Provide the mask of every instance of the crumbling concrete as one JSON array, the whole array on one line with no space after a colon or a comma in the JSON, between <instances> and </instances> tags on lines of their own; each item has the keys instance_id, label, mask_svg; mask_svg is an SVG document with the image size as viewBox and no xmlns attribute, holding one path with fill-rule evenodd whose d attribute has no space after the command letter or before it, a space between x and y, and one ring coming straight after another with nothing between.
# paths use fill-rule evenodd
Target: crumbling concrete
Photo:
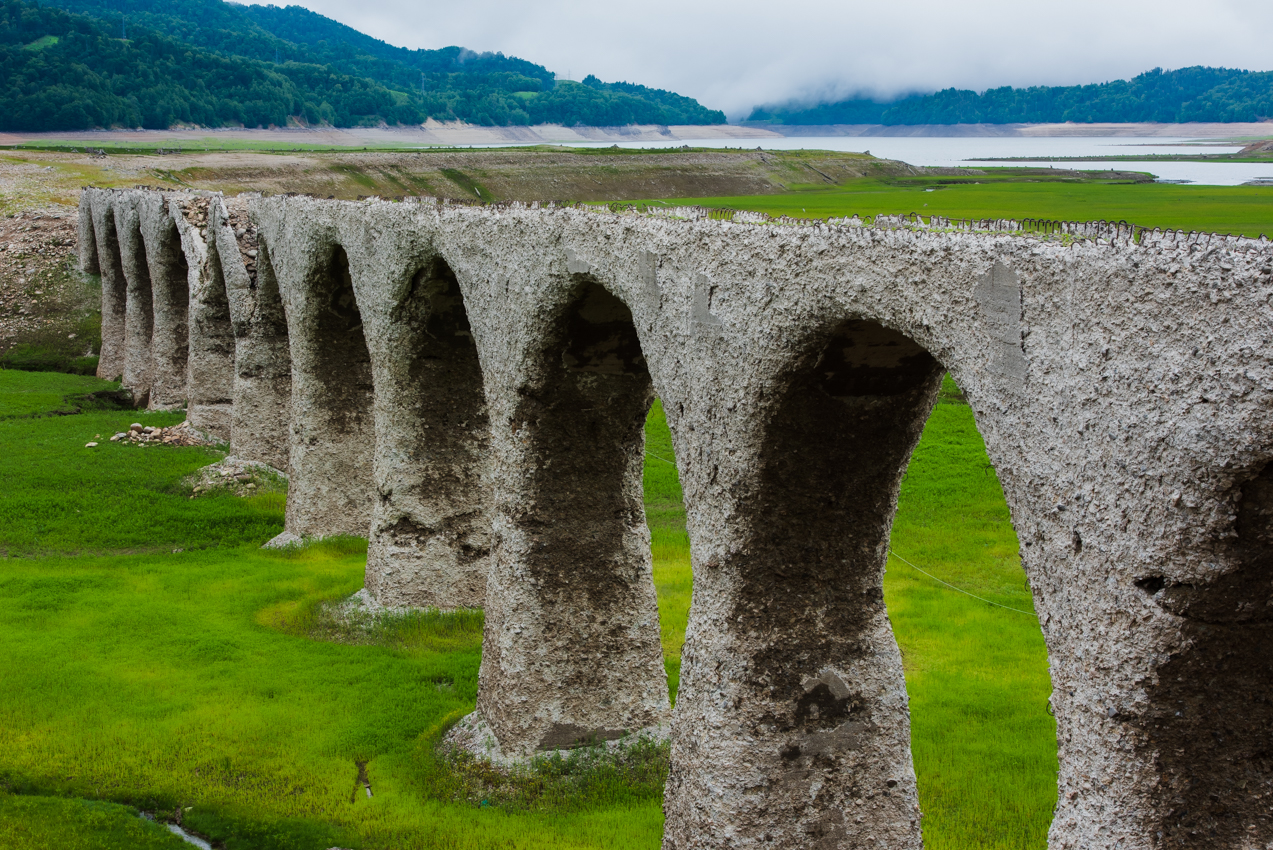
<instances>
[{"instance_id":1,"label":"crumbling concrete","mask_svg":"<svg viewBox=\"0 0 1273 850\"><path fill-rule=\"evenodd\" d=\"M1049 653L1060 757L1059 802L1049 841L1052 848L1267 847L1273 843L1273 667L1273 483L1272 249L1267 241L1153 231L1121 225L892 219L798 222L680 208L652 214L514 205L494 207L276 197L247 201L286 313L292 379L289 534L370 533L368 589L379 604L473 605L472 572L486 570L486 632L477 712L468 726L490 730L506 757L659 726L668 712L640 491L641 423L653 393L663 400L676 449L693 549L694 593L675 713L665 847L920 847L920 826L901 664L882 599L881 578L898 483L945 369L965 392L1005 491ZM114 211L139 202L136 193L95 193L83 208L105 284L118 250ZM229 250L211 245L191 266L226 265ZM104 312L122 295L104 286Z\"/></svg>"},{"instance_id":2,"label":"crumbling concrete","mask_svg":"<svg viewBox=\"0 0 1273 850\"><path fill-rule=\"evenodd\" d=\"M150 285L153 314L149 356L150 376L149 408L164 409L183 407L187 401L187 377L189 342L188 330L190 281L191 270L181 244L181 238L169 208L170 198L154 195L143 199L137 205L140 230L145 251L144 266Z\"/></svg>"},{"instance_id":3,"label":"crumbling concrete","mask_svg":"<svg viewBox=\"0 0 1273 850\"><path fill-rule=\"evenodd\" d=\"M233 383L230 442L240 457L258 461L279 469L287 469L290 451L291 365L286 314L265 246L258 244L256 229L246 216L246 197L225 200L217 196L209 204L208 240L213 241L225 284L234 338Z\"/></svg>"},{"instance_id":4,"label":"crumbling concrete","mask_svg":"<svg viewBox=\"0 0 1273 850\"><path fill-rule=\"evenodd\" d=\"M102 290L101 333L102 341L96 377L108 380L122 379L125 365L125 314L127 302L127 284L122 265L120 242L116 227L114 205L115 196L85 191L83 198L96 198L96 203L81 202L81 238L92 236L94 247L81 246L82 269L100 274Z\"/></svg>"},{"instance_id":5,"label":"crumbling concrete","mask_svg":"<svg viewBox=\"0 0 1273 850\"><path fill-rule=\"evenodd\" d=\"M289 502L288 531L304 536L342 532L369 536L367 591L382 606L477 607L483 602L490 545L489 499L483 476L488 435L481 369L468 317L463 287L426 234L399 227L395 219L369 223L350 219L331 205L313 203L300 210L266 199L253 206L263 246L288 298L292 356L314 365L293 369L296 383L292 492L301 496ZM298 418L302 405L318 415Z\"/></svg>"},{"instance_id":6,"label":"crumbling concrete","mask_svg":"<svg viewBox=\"0 0 1273 850\"><path fill-rule=\"evenodd\" d=\"M231 438L234 377L235 342L223 254L212 231L211 208L217 203L217 198L193 197L183 201L179 220L187 224L184 241L196 246L199 272L193 278L189 301L189 350L188 354L189 420L195 427L227 440ZM231 269L237 257L228 254Z\"/></svg>"}]
</instances>

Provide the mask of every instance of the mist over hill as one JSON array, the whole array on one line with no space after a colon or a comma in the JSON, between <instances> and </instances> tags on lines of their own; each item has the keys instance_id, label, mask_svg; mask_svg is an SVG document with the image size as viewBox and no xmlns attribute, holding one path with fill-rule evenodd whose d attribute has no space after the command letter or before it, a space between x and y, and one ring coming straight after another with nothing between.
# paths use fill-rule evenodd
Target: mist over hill
<instances>
[{"instance_id":1,"label":"mist over hill","mask_svg":"<svg viewBox=\"0 0 1273 850\"><path fill-rule=\"evenodd\" d=\"M979 93L968 90L947 89L931 94L918 94L887 101L859 98L812 106L795 103L757 107L748 118L748 122L797 125L850 124L915 125L927 124L1096 123L1152 122L1163 123L1196 122L1255 122L1273 118L1273 73L1196 66L1167 72L1157 68L1130 79L1089 85L1061 87L998 88Z\"/></svg>"},{"instance_id":2,"label":"mist over hill","mask_svg":"<svg viewBox=\"0 0 1273 850\"><path fill-rule=\"evenodd\" d=\"M724 123L724 114L675 93L623 82L605 83L590 75L581 82L560 81L544 66L498 53L479 54L455 46L434 50L413 50L392 46L302 7L242 6L217 0L57 0L41 3L0 0L0 129L15 131L77 130L101 127L164 129L175 125L234 126L331 125L345 127L461 120L490 127L558 122L569 125L680 124Z\"/></svg>"}]
</instances>

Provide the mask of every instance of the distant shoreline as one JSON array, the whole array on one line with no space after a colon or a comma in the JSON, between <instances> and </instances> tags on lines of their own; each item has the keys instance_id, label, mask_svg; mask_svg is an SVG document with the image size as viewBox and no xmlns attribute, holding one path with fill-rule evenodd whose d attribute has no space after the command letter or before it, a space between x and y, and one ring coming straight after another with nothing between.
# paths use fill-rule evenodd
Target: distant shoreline
<instances>
[{"instance_id":1,"label":"distant shoreline","mask_svg":"<svg viewBox=\"0 0 1273 850\"><path fill-rule=\"evenodd\" d=\"M818 125L785 125L756 122L744 122L741 127L767 130L786 137L1017 137L1171 137L1195 139L1273 138L1273 122L1247 123L1090 123L907 125L856 124Z\"/></svg>"},{"instance_id":2,"label":"distant shoreline","mask_svg":"<svg viewBox=\"0 0 1273 850\"><path fill-rule=\"evenodd\" d=\"M444 123L431 121L416 127L342 128L190 128L163 130L105 130L47 133L0 133L0 146L58 142L88 145L174 146L211 139L221 142L277 143L282 145L352 147L577 144L583 142L606 143L669 142L698 140L760 142L766 139L822 137L1166 137L1197 139L1273 138L1273 122L1252 123L1120 124L1027 124L885 125L782 125L753 123L717 125L631 125L620 127L568 127L560 125L488 127L457 122Z\"/></svg>"}]
</instances>

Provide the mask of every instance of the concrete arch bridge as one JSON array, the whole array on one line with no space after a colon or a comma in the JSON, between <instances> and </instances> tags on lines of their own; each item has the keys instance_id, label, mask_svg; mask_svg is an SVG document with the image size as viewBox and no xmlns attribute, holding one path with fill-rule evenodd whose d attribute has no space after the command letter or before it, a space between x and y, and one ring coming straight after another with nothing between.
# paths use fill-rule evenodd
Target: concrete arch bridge
<instances>
[{"instance_id":1,"label":"concrete arch bridge","mask_svg":"<svg viewBox=\"0 0 1273 850\"><path fill-rule=\"evenodd\" d=\"M679 208L657 214L572 207L508 206L86 190L81 199L81 265L103 278L103 377L119 376L151 408L188 403L191 422L230 439L234 453L289 470L287 535L368 535L367 591L385 606L486 607L477 723L509 758L671 724L672 767L665 798L665 847L921 847L903 671L880 589L900 478L947 369L967 395L1007 498L1049 654L1060 754L1059 801L1049 840L1053 848L1273 848L1273 248L1265 241L1112 225L891 219L797 222ZM695 580L678 703L669 709L641 488L644 417L656 393L666 408L687 508Z\"/></svg>"}]
</instances>

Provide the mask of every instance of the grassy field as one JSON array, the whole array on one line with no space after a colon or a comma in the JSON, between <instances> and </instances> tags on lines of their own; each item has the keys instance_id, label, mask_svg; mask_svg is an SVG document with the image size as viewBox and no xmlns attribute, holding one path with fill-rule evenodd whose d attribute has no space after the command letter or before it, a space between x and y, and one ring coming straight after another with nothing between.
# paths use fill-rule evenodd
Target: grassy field
<instances>
[{"instance_id":1,"label":"grassy field","mask_svg":"<svg viewBox=\"0 0 1273 850\"><path fill-rule=\"evenodd\" d=\"M102 387L91 379L0 371L0 481L0 547L9 554L0 568L0 847L126 848L182 846L135 815L137 808L171 819L179 809L185 827L218 840L227 848L657 848L662 825L657 786L594 770L564 781L571 792L522 797L517 805L488 805L454 790L463 785L432 751L444 726L473 707L480 651L481 615L422 615L384 623L355 640L313 628L320 603L349 594L361 585L366 543L340 539L289 553L256 548L282 526L279 500L221 495L192 499L181 478L217 456L209 449L83 444L135 420L166 425L177 416L116 411L39 418L32 413L66 407L63 396ZM912 703L915 752L928 848L1042 848L1055 794L1055 745L1043 644L1035 619L958 595L894 560L886 577L887 599L904 656ZM892 547L903 557L986 598L1028 611L1030 603L1002 496L965 404L938 405L906 479ZM675 688L691 587L688 543L667 428L656 406L648 425L646 482L665 654ZM356 782L362 770L375 791L368 799Z\"/></svg>"},{"instance_id":2,"label":"grassy field","mask_svg":"<svg viewBox=\"0 0 1273 850\"><path fill-rule=\"evenodd\" d=\"M821 218L850 215L903 214L938 215L959 218L1038 218L1060 220L1124 220L1145 226L1239 234L1253 237L1265 234L1273 237L1273 187L1253 186L1222 187L1161 184L991 182L950 184L937 181L914 181L904 187L865 178L834 189L772 195L670 199L648 203L687 204L748 210L804 218Z\"/></svg>"}]
</instances>

